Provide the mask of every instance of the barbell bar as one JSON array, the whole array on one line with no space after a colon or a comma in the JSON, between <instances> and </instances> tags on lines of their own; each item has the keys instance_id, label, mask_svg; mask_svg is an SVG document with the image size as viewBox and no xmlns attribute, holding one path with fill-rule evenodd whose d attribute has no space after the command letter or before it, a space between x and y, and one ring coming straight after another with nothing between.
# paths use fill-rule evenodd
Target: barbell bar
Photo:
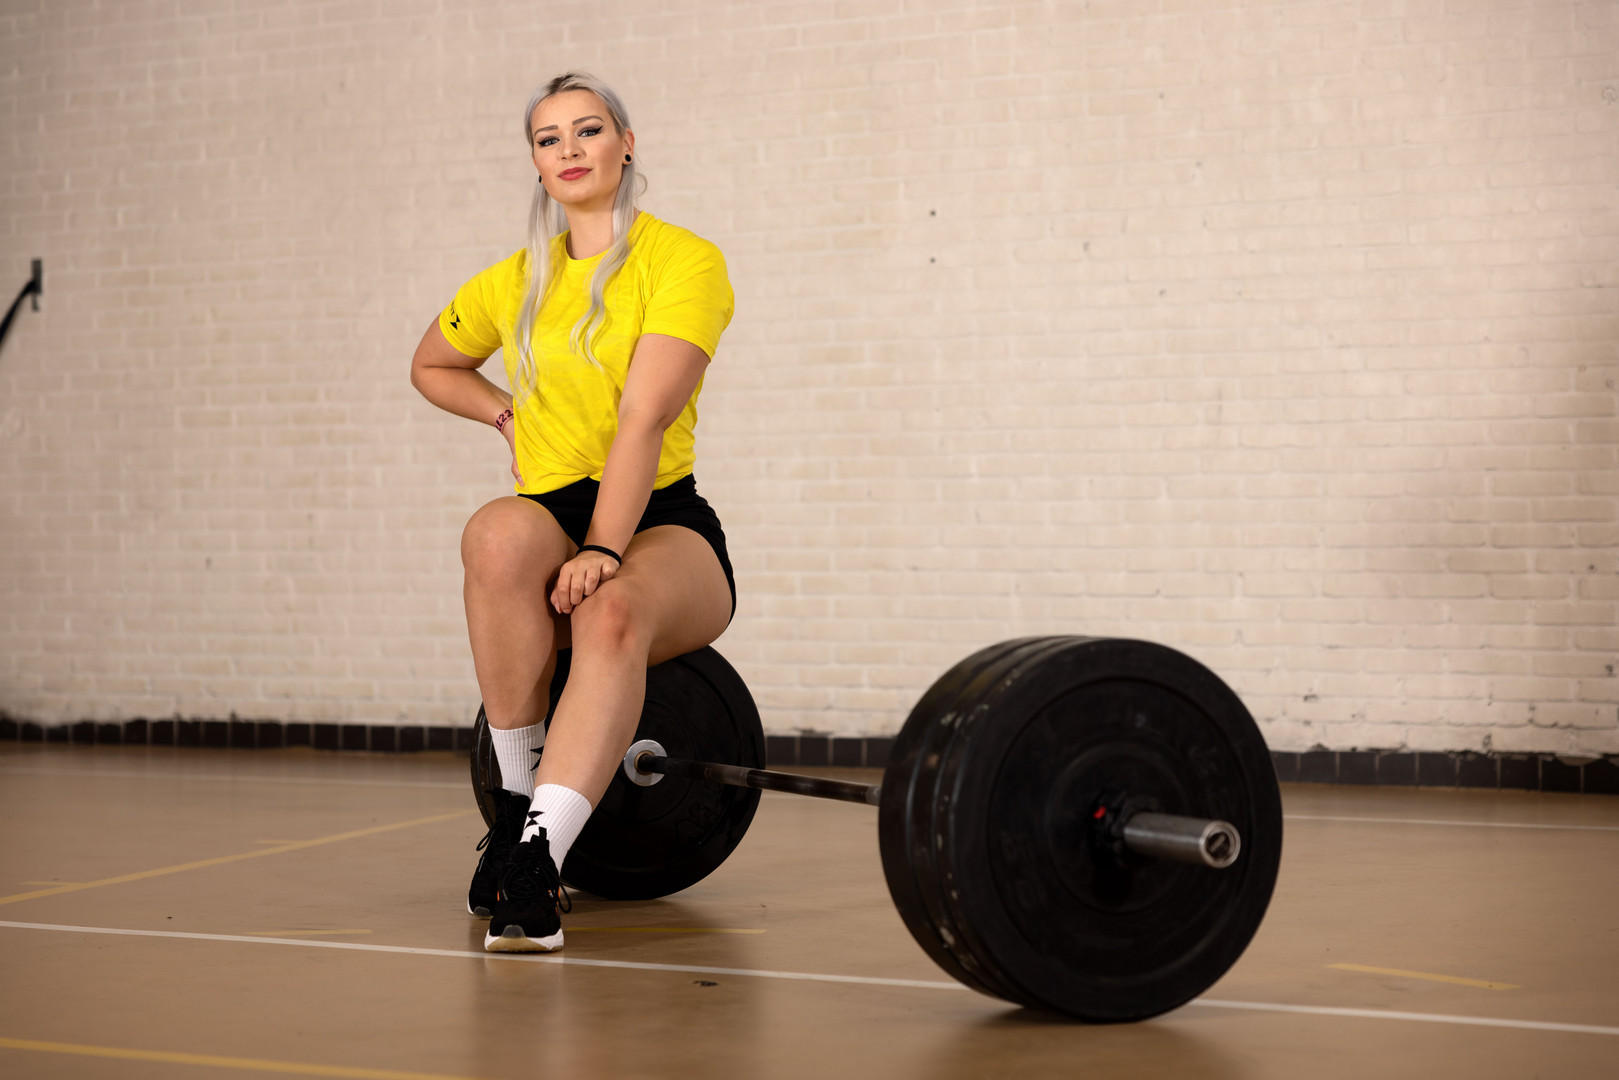
<instances>
[{"instance_id":1,"label":"barbell bar","mask_svg":"<svg viewBox=\"0 0 1619 1080\"><path fill-rule=\"evenodd\" d=\"M625 777L638 786L650 786L665 776L678 776L735 787L782 792L803 796L880 806L882 784L865 784L793 773L671 758L656 740L636 740L625 754L622 765ZM1230 822L1134 810L1113 825L1125 849L1138 856L1163 859L1221 870L1235 863L1241 850L1240 834ZM1099 806L1093 813L1101 821L1109 814L1106 806Z\"/></svg>"}]
</instances>

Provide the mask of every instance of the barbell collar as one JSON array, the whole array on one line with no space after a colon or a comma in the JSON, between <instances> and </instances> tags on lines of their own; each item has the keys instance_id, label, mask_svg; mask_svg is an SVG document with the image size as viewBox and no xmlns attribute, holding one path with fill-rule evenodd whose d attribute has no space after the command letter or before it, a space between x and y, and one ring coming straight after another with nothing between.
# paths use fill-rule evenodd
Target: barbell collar
<instances>
[{"instance_id":1,"label":"barbell collar","mask_svg":"<svg viewBox=\"0 0 1619 1080\"><path fill-rule=\"evenodd\" d=\"M1241 835L1232 824L1222 821L1140 811L1129 817L1121 828L1124 846L1137 855L1218 869L1229 867L1236 861L1241 849Z\"/></svg>"}]
</instances>

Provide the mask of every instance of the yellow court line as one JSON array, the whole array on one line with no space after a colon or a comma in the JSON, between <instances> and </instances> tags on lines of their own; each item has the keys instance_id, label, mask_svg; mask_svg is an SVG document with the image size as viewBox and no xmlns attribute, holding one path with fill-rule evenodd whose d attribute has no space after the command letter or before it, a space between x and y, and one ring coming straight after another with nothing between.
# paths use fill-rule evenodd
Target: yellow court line
<instances>
[{"instance_id":1,"label":"yellow court line","mask_svg":"<svg viewBox=\"0 0 1619 1080\"><path fill-rule=\"evenodd\" d=\"M359 935L366 935L374 933L369 929L323 929L319 930L296 930L244 932L244 936L274 937L342 936Z\"/></svg>"},{"instance_id":2,"label":"yellow court line","mask_svg":"<svg viewBox=\"0 0 1619 1080\"><path fill-rule=\"evenodd\" d=\"M1387 975L1467 986L1492 990L1508 990L1521 988L1520 985L1422 972L1345 963L1333 963L1325 966L1333 969L1363 973Z\"/></svg>"},{"instance_id":3,"label":"yellow court line","mask_svg":"<svg viewBox=\"0 0 1619 1080\"><path fill-rule=\"evenodd\" d=\"M1 905L104 886L129 882L318 846L467 816L478 811L470 809L367 828L304 841L292 842L261 850L218 857L82 883L63 885L31 892L0 897Z\"/></svg>"},{"instance_id":4,"label":"yellow court line","mask_svg":"<svg viewBox=\"0 0 1619 1080\"><path fill-rule=\"evenodd\" d=\"M361 1080L474 1080L474 1078L393 1070L293 1062L163 1051L153 1051L0 1037L0 1048L126 1060L150 1061L310 1076L357 1078Z\"/></svg>"}]
</instances>

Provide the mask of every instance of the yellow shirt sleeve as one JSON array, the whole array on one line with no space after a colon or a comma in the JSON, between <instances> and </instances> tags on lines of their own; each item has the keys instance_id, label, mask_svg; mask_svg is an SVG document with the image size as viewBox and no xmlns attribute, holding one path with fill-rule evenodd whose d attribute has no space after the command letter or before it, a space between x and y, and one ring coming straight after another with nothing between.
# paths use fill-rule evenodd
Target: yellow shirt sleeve
<instances>
[{"instance_id":1,"label":"yellow shirt sleeve","mask_svg":"<svg viewBox=\"0 0 1619 1080\"><path fill-rule=\"evenodd\" d=\"M439 327L445 338L454 348L468 356L485 358L501 347L503 340L501 319L506 316L502 300L509 299L514 272L521 279L522 263L526 261L526 250L520 250L509 258L485 269L461 286L454 298L439 316Z\"/></svg>"},{"instance_id":2,"label":"yellow shirt sleeve","mask_svg":"<svg viewBox=\"0 0 1619 1080\"><path fill-rule=\"evenodd\" d=\"M641 331L676 337L698 346L712 359L722 333L731 320L734 310L734 296L728 277L724 258L719 248L711 242L692 236L692 242L679 245L663 260L652 276Z\"/></svg>"}]
</instances>

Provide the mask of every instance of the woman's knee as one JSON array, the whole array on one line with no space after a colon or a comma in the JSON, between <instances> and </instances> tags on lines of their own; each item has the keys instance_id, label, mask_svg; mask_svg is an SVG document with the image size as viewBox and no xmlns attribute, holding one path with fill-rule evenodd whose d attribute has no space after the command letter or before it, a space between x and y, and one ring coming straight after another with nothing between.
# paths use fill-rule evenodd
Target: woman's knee
<instances>
[{"instance_id":1,"label":"woman's knee","mask_svg":"<svg viewBox=\"0 0 1619 1080\"><path fill-rule=\"evenodd\" d=\"M610 580L604 583L589 597L574 610L570 620L571 637L576 651L583 650L614 655L636 652L645 653L651 644L651 629L638 616L631 589Z\"/></svg>"},{"instance_id":2,"label":"woman's knee","mask_svg":"<svg viewBox=\"0 0 1619 1080\"><path fill-rule=\"evenodd\" d=\"M515 496L493 500L474 513L464 528L461 544L462 563L468 576L494 582L522 580L532 583L547 581L568 556L567 541L560 528L545 510Z\"/></svg>"}]
</instances>

